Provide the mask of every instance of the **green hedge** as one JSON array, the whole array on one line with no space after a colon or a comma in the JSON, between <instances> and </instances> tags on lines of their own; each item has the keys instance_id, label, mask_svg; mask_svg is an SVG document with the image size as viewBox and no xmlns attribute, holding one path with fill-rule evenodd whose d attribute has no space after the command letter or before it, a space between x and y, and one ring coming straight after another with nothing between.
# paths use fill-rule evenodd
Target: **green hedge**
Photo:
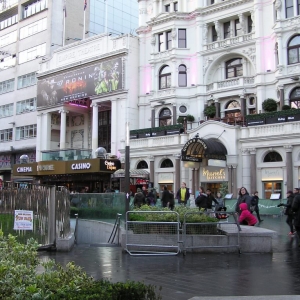
<instances>
[{"instance_id":1,"label":"green hedge","mask_svg":"<svg viewBox=\"0 0 300 300\"><path fill-rule=\"evenodd\" d=\"M291 109L287 110L277 111L272 112L257 114L247 115L246 118L248 120L254 120L267 118L276 117L281 117L293 115L300 114L300 109Z\"/></svg>"},{"instance_id":2,"label":"green hedge","mask_svg":"<svg viewBox=\"0 0 300 300\"><path fill-rule=\"evenodd\" d=\"M44 262L39 259L37 253L37 244L33 239L29 239L26 245L17 243L15 236L4 237L0 230L0 255L1 259L0 272L0 294L2 300L10 300L14 299L31 300L31 299L42 300L46 299L53 300L58 300L62 299L69 300L90 300L94 299L105 300L160 300L162 299L157 290L156 286L133 281L113 283L107 280L95 280L87 275L80 267L71 262L64 267L56 263L52 260ZM37 268L44 271L38 273Z\"/></svg>"},{"instance_id":3,"label":"green hedge","mask_svg":"<svg viewBox=\"0 0 300 300\"><path fill-rule=\"evenodd\" d=\"M175 124L177 125L162 126L160 127L146 128L134 130L131 130L130 133L131 134L145 133L152 132L157 132L165 130L183 129L183 126L180 124Z\"/></svg>"}]
</instances>

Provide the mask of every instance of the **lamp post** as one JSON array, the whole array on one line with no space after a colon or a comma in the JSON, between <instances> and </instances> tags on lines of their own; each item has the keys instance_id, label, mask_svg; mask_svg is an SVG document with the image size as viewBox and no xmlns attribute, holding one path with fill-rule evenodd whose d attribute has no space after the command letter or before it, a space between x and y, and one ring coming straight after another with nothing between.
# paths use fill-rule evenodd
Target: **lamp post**
<instances>
[{"instance_id":1,"label":"lamp post","mask_svg":"<svg viewBox=\"0 0 300 300\"><path fill-rule=\"evenodd\" d=\"M125 186L124 190L125 194L125 208L126 212L129 211L130 192L130 155L129 136L129 122L126 122L126 137L125 156Z\"/></svg>"}]
</instances>

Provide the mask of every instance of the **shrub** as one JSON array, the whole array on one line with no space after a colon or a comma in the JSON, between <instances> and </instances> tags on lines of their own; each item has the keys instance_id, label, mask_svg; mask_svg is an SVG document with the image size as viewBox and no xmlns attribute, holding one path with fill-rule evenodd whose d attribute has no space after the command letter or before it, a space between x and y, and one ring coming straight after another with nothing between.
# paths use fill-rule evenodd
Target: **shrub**
<instances>
[{"instance_id":1,"label":"shrub","mask_svg":"<svg viewBox=\"0 0 300 300\"><path fill-rule=\"evenodd\" d=\"M42 300L44 299L57 300L63 299L68 300L97 299L104 300L115 299L126 300L124 299L138 300L142 299L149 300L158 300L162 299L160 295L156 293L156 286L152 285L146 285L140 282L134 282L130 281L123 283L112 283L106 280L95 280L87 275L80 267L71 262L67 264L65 268L51 260L47 262L42 262L38 259L37 252L37 244L33 239L29 239L26 245L21 244L17 242L15 237L11 235L4 237L2 232L0 232L0 254L1 258L0 273L0 294L2 300L19 299L25 300L33 299ZM44 271L37 274L36 270L40 266L44 267Z\"/></svg>"},{"instance_id":2,"label":"shrub","mask_svg":"<svg viewBox=\"0 0 300 300\"><path fill-rule=\"evenodd\" d=\"M262 104L263 109L267 112L272 112L277 110L277 102L273 99L269 98L265 100L264 100Z\"/></svg>"},{"instance_id":3,"label":"shrub","mask_svg":"<svg viewBox=\"0 0 300 300\"><path fill-rule=\"evenodd\" d=\"M187 121L190 122L194 122L195 119L193 115L188 114L186 117Z\"/></svg>"},{"instance_id":4,"label":"shrub","mask_svg":"<svg viewBox=\"0 0 300 300\"><path fill-rule=\"evenodd\" d=\"M177 123L180 124L184 124L184 117L183 116L179 116L177 119Z\"/></svg>"},{"instance_id":5,"label":"shrub","mask_svg":"<svg viewBox=\"0 0 300 300\"><path fill-rule=\"evenodd\" d=\"M209 105L211 106L207 106L204 110L205 117L206 116L212 118L214 118L216 114L216 109L215 105Z\"/></svg>"},{"instance_id":6,"label":"shrub","mask_svg":"<svg viewBox=\"0 0 300 300\"><path fill-rule=\"evenodd\" d=\"M282 110L289 110L292 108L288 105L283 105L282 108Z\"/></svg>"}]
</instances>

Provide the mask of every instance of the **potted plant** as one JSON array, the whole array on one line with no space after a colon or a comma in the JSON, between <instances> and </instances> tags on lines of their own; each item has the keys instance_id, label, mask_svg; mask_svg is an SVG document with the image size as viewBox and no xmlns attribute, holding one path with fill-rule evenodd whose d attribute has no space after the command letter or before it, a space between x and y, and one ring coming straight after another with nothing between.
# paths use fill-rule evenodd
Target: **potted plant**
<instances>
[{"instance_id":1,"label":"potted plant","mask_svg":"<svg viewBox=\"0 0 300 300\"><path fill-rule=\"evenodd\" d=\"M277 111L277 102L273 99L269 98L265 100L264 100L262 104L262 106L264 110L264 111L269 112Z\"/></svg>"},{"instance_id":2,"label":"potted plant","mask_svg":"<svg viewBox=\"0 0 300 300\"><path fill-rule=\"evenodd\" d=\"M205 117L206 115L209 118L214 118L216 114L216 109L215 105L209 105L211 106L207 106L204 110Z\"/></svg>"},{"instance_id":3,"label":"potted plant","mask_svg":"<svg viewBox=\"0 0 300 300\"><path fill-rule=\"evenodd\" d=\"M194 122L195 119L193 115L188 114L186 117L187 122L192 122L190 123Z\"/></svg>"},{"instance_id":4,"label":"potted plant","mask_svg":"<svg viewBox=\"0 0 300 300\"><path fill-rule=\"evenodd\" d=\"M186 117L182 116L179 116L177 119L177 123L180 124L184 124L184 118Z\"/></svg>"},{"instance_id":5,"label":"potted plant","mask_svg":"<svg viewBox=\"0 0 300 300\"><path fill-rule=\"evenodd\" d=\"M283 105L282 108L282 110L289 110L292 108L288 105Z\"/></svg>"}]
</instances>

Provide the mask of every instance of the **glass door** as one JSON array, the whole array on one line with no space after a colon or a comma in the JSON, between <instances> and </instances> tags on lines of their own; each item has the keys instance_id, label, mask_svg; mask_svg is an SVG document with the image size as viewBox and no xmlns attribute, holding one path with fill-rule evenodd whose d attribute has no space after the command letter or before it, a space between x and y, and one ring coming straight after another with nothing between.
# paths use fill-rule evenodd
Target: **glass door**
<instances>
[{"instance_id":1,"label":"glass door","mask_svg":"<svg viewBox=\"0 0 300 300\"><path fill-rule=\"evenodd\" d=\"M280 199L282 198L282 182L280 181L275 181L273 182L263 182L263 193L264 191L263 198L266 199L270 199L272 193L273 194L280 194L279 200Z\"/></svg>"}]
</instances>

